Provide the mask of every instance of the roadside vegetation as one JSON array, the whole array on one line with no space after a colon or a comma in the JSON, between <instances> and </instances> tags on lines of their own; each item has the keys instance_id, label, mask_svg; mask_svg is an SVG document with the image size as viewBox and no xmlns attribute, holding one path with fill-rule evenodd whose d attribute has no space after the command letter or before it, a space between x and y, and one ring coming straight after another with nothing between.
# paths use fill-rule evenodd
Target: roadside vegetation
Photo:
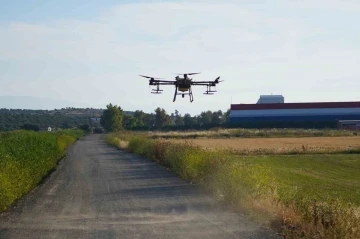
<instances>
[{"instance_id":1,"label":"roadside vegetation","mask_svg":"<svg viewBox=\"0 0 360 239\"><path fill-rule=\"evenodd\" d=\"M59 160L65 156L67 148L79 138L84 135L84 131L79 129L70 129L53 132L38 132L22 130L5 132L0 133L0 212L4 211L17 200L30 191L52 170L55 168Z\"/></svg>"},{"instance_id":2,"label":"roadside vegetation","mask_svg":"<svg viewBox=\"0 0 360 239\"><path fill-rule=\"evenodd\" d=\"M125 131L107 134L107 142L130 152L149 158L170 168L178 175L187 180L201 185L209 190L215 197L249 213L254 218L266 224L279 232L287 238L360 238L360 161L359 148L348 152L332 152L326 151L314 153L303 149L301 153L297 152L290 154L273 154L263 151L257 154L242 152L242 155L237 152L219 147L209 150L188 140L176 142L158 136L171 135L182 135L178 133L154 133L144 133ZM333 136L343 133L334 131Z\"/></svg>"}]
</instances>

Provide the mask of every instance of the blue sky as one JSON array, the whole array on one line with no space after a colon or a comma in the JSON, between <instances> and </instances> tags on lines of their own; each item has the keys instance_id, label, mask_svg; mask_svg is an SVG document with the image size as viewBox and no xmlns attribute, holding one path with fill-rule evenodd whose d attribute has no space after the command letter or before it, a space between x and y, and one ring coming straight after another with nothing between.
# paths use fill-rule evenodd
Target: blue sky
<instances>
[{"instance_id":1,"label":"blue sky","mask_svg":"<svg viewBox=\"0 0 360 239\"><path fill-rule=\"evenodd\" d=\"M359 101L360 79L360 32L357 24L360 20L360 1L323 0L285 1L194 0L172 1L66 1L26 1L0 1L0 96L27 96L49 98L48 107L59 107L51 102L66 101L64 106L104 108L110 102L128 110L141 109L149 113L159 106L171 113L176 109L183 113L198 113L204 110L228 110L231 100L235 103L255 103L261 94L283 94L286 102L327 101ZM203 73L195 76L193 80L212 80L219 76L225 81L217 86L218 92L212 96L203 95L204 88L194 88L194 102L190 104L188 98L172 101L174 88L165 86L163 95L152 95L146 79L140 78L139 74L152 75L172 79L175 73L199 71ZM12 103L1 100L0 107L6 107ZM34 102L34 108L44 107ZM32 106L27 101L24 107Z\"/></svg>"}]
</instances>

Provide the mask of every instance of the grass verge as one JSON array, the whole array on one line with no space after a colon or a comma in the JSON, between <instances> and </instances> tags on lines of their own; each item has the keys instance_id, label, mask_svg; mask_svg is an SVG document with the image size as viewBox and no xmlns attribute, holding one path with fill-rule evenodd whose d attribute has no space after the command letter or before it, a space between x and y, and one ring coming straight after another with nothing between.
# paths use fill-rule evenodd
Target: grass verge
<instances>
[{"instance_id":1,"label":"grass verge","mask_svg":"<svg viewBox=\"0 0 360 239\"><path fill-rule=\"evenodd\" d=\"M20 130L18 131L5 132L0 134L0 212L4 211L17 200L30 191L53 169L55 168L58 161L65 155L67 147L74 143L80 137L84 134L82 130L65 130L54 132L36 132Z\"/></svg>"},{"instance_id":2,"label":"grass verge","mask_svg":"<svg viewBox=\"0 0 360 239\"><path fill-rule=\"evenodd\" d=\"M198 183L210 190L216 197L239 208L247 209L256 218L261 220L288 238L360 238L360 213L359 209L360 201L360 193L358 185L360 185L360 158L358 154L304 155L262 155L240 156L224 150L216 150L210 151L188 142L176 143L158 139L150 139L142 135L126 133L107 134L108 143L127 150L133 153L150 158L173 169L179 176L190 181Z\"/></svg>"}]
</instances>

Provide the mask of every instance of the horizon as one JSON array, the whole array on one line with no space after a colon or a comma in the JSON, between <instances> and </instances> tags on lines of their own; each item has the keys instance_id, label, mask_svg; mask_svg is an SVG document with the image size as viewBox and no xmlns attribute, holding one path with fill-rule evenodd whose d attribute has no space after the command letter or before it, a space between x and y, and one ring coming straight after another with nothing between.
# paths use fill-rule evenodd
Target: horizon
<instances>
[{"instance_id":1,"label":"horizon","mask_svg":"<svg viewBox=\"0 0 360 239\"><path fill-rule=\"evenodd\" d=\"M66 107L105 108L110 102L128 111L140 110L151 113L157 107L164 108L169 114L177 110L181 113L198 114L203 111L227 110L231 104L255 103L261 95L283 95L286 102L316 102L359 101L360 70L356 63L360 61L360 37L355 23L360 21L360 3L354 1L326 0L294 2L276 1L269 3L227 0L220 3L210 0L184 1L115 1L111 0L86 2L82 0L75 2L66 0L61 3L38 1L34 4L23 0L4 4L0 12L0 87L0 97L39 97L47 100L32 102L1 102L0 106L18 104L33 108L42 106L52 108L69 103ZM163 86L163 94L153 95L146 79L140 78L140 74L174 79L174 73L201 72L194 80L213 80L220 75L222 81L216 88L218 92L211 96L203 95L205 87L193 87L194 102L190 103L188 96L183 99L178 96L176 102L172 102L174 87Z\"/></svg>"},{"instance_id":2,"label":"horizon","mask_svg":"<svg viewBox=\"0 0 360 239\"><path fill-rule=\"evenodd\" d=\"M102 107L94 107L90 105L87 106L83 106L79 105L75 106L74 104L62 104L61 106L55 107L42 107L34 108L15 106L13 105L21 105L21 103L17 103L17 102L10 107L5 107L2 103L2 98L6 97L15 98L23 98L39 100L39 99L46 100L52 100L47 98L39 97L23 96L19 97L15 96L0 96L0 109L23 110L47 110L49 111L65 109L69 108L80 109L89 109L102 110L106 109L106 105ZM354 101L323 101L301 102L285 102L281 104L287 104L287 103L291 104L296 103L302 104L303 103L322 103L353 102L360 102L360 101L356 101L352 100ZM110 104L116 105L121 107L123 111L134 112L137 110L143 111L145 113L154 113L154 112L157 107L149 111L138 109L129 110L125 108L124 108L120 105L109 102L108 104L112 103ZM220 109L210 110L212 111L216 111L221 110L224 114L227 110L231 109L231 105L247 104L254 105L258 103L254 102L252 103L231 103L227 109ZM188 113L191 115L197 115L204 111L208 111L210 109L204 109L201 111L193 113L187 112L178 112L182 115ZM169 114L174 113L174 112L165 111ZM53 101L61 104L61 101L57 102L58 101ZM260 104L264 104L266 103L262 103ZM268 104L272 104L274 103L270 103ZM282 95L277 95L280 96Z\"/></svg>"}]
</instances>

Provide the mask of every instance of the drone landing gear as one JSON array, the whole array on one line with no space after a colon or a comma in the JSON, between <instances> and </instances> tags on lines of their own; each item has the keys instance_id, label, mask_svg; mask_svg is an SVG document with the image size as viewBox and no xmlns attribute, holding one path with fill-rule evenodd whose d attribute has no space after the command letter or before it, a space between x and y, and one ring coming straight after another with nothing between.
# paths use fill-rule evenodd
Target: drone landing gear
<instances>
[{"instance_id":1,"label":"drone landing gear","mask_svg":"<svg viewBox=\"0 0 360 239\"><path fill-rule=\"evenodd\" d=\"M190 102L193 102L194 98L193 97L192 90L190 87L189 92Z\"/></svg>"},{"instance_id":2,"label":"drone landing gear","mask_svg":"<svg viewBox=\"0 0 360 239\"><path fill-rule=\"evenodd\" d=\"M152 89L153 92L150 93L157 94L161 94L162 91L164 91L160 89L159 86L158 84L156 89Z\"/></svg>"},{"instance_id":3,"label":"drone landing gear","mask_svg":"<svg viewBox=\"0 0 360 239\"><path fill-rule=\"evenodd\" d=\"M173 102L175 102L176 98L177 95L181 95L183 99L185 96L185 95L189 95L190 99L190 102L194 102L192 101L194 100L191 87L189 90L189 93L177 93L177 87L176 87L174 95Z\"/></svg>"},{"instance_id":4,"label":"drone landing gear","mask_svg":"<svg viewBox=\"0 0 360 239\"><path fill-rule=\"evenodd\" d=\"M214 92L218 92L215 90L211 90L211 86L209 85L207 85L207 91L206 89L205 93L202 94L213 95Z\"/></svg>"},{"instance_id":5,"label":"drone landing gear","mask_svg":"<svg viewBox=\"0 0 360 239\"><path fill-rule=\"evenodd\" d=\"M177 86L175 86L175 92L173 102L175 102L177 93Z\"/></svg>"}]
</instances>

